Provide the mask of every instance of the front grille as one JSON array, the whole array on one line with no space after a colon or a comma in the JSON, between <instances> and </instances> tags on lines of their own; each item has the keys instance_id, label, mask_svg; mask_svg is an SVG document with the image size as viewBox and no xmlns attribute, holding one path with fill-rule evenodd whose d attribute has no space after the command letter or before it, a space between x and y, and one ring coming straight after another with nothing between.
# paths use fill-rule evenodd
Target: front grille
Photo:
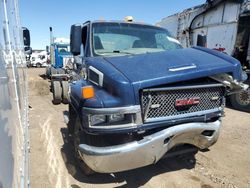
<instances>
[{"instance_id":1,"label":"front grille","mask_svg":"<svg viewBox=\"0 0 250 188\"><path fill-rule=\"evenodd\" d=\"M203 115L209 112L218 111L224 104L225 98L224 100L225 89L222 85L218 84L214 84L210 85L188 86L179 87L161 88L145 89L141 91L141 99L142 115L145 123L146 122L180 118L181 117L189 117L195 115Z\"/></svg>"}]
</instances>

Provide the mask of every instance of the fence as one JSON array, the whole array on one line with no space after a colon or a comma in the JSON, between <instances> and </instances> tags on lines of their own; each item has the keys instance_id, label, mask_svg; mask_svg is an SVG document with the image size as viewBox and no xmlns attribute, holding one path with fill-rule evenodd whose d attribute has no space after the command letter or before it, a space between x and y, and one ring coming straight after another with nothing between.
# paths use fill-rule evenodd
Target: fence
<instances>
[{"instance_id":1,"label":"fence","mask_svg":"<svg viewBox=\"0 0 250 188\"><path fill-rule=\"evenodd\" d=\"M26 68L25 56L23 49L23 39L19 16L18 4L18 0L0 0L0 151L0 188L19 187L26 188L24 187L29 187L28 160L29 139L28 130L28 104Z\"/></svg>"}]
</instances>

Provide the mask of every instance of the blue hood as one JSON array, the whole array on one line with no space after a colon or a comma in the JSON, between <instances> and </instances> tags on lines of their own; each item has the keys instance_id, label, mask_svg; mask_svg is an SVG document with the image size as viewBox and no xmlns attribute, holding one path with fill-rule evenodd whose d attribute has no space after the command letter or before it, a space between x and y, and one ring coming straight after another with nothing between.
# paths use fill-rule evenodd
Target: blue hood
<instances>
[{"instance_id":1,"label":"blue hood","mask_svg":"<svg viewBox=\"0 0 250 188\"><path fill-rule=\"evenodd\" d=\"M196 48L182 49L170 51L127 56L89 58L86 64L93 66L104 73L104 87L108 93L121 99L121 104L126 105L135 103L139 105L139 90L144 88L155 87L160 85L199 78L206 77L222 73L230 73L237 80L241 81L241 64L235 59L222 53L204 48ZM110 104L105 105L103 106L109 106ZM100 98L104 96L103 93Z\"/></svg>"},{"instance_id":2,"label":"blue hood","mask_svg":"<svg viewBox=\"0 0 250 188\"><path fill-rule=\"evenodd\" d=\"M239 62L235 59L231 57L221 53L211 50L203 48L198 47L192 48L168 51L164 52L143 54L140 55L128 56L110 57L104 58L109 62L117 69L133 84L136 89L144 88L152 86L170 83L186 80L189 80L197 78L210 76L221 73L230 73L233 75L234 79L241 80L241 66Z\"/></svg>"}]
</instances>

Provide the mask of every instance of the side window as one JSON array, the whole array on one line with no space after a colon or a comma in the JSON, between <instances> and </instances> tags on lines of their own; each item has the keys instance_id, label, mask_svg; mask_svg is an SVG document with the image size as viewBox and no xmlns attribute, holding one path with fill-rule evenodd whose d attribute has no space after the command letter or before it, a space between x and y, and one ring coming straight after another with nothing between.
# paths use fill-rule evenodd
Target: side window
<instances>
[{"instance_id":1,"label":"side window","mask_svg":"<svg viewBox=\"0 0 250 188\"><path fill-rule=\"evenodd\" d=\"M82 43L84 47L84 52L85 56L88 56L89 52L88 39L89 35L88 37L88 25L84 25L86 26L83 26L82 31Z\"/></svg>"},{"instance_id":2,"label":"side window","mask_svg":"<svg viewBox=\"0 0 250 188\"><path fill-rule=\"evenodd\" d=\"M85 48L86 48L87 40L87 31L88 27L86 26L85 25L82 29L82 41Z\"/></svg>"}]
</instances>

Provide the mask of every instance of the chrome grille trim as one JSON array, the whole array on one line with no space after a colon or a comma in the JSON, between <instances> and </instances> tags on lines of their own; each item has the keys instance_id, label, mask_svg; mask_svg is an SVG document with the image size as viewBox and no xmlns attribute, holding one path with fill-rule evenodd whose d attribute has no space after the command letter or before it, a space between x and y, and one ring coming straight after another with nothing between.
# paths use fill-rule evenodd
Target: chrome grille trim
<instances>
[{"instance_id":1,"label":"chrome grille trim","mask_svg":"<svg viewBox=\"0 0 250 188\"><path fill-rule=\"evenodd\" d=\"M222 111L224 107L225 103L225 87L221 84L210 84L208 85L185 86L175 87L171 87L143 89L141 93L141 98L142 118L145 123L150 122L168 120L173 120L180 118L185 118L195 116L201 116L209 113L213 113ZM200 103L196 105L185 106L186 109L181 109L175 106L176 100L185 99L195 98L199 97Z\"/></svg>"},{"instance_id":2,"label":"chrome grille trim","mask_svg":"<svg viewBox=\"0 0 250 188\"><path fill-rule=\"evenodd\" d=\"M159 88L155 88L143 89L143 92L152 91L167 91L174 90L189 89L205 88L218 87L224 87L224 85L222 84L207 84L205 85L197 85L185 86L169 87Z\"/></svg>"}]
</instances>

